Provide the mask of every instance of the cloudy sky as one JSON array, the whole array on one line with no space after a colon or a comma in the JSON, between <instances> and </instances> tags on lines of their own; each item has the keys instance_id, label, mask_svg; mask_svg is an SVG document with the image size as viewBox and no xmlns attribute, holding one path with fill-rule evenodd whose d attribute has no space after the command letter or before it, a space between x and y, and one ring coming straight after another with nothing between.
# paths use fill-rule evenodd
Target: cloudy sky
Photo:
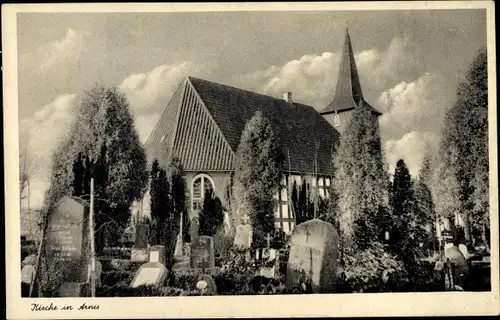
<instances>
[{"instance_id":1,"label":"cloudy sky","mask_svg":"<svg viewBox=\"0 0 500 320\"><path fill-rule=\"evenodd\" d=\"M141 140L145 141L174 90L185 76L194 76L278 97L285 91L292 91L295 100L322 109L333 97L341 47L344 39L344 26L347 21L366 100L384 114L380 119L383 142L387 160L391 168L400 157L407 162L413 175L418 171L424 150L437 147L444 113L454 102L456 85L467 69L478 49L486 44L486 10L422 10L415 11L225 12L197 13L22 13L17 15L18 81L21 152L26 147L28 163L33 168L31 206L41 205L50 173L51 153L72 123L74 103L81 91L95 83L118 87L128 96Z\"/></svg>"}]
</instances>

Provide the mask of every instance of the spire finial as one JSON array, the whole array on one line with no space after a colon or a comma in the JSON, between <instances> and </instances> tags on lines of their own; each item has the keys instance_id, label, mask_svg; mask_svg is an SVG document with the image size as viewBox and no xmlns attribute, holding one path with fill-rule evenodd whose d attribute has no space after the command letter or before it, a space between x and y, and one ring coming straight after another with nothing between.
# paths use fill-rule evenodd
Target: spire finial
<instances>
[{"instance_id":1,"label":"spire finial","mask_svg":"<svg viewBox=\"0 0 500 320\"><path fill-rule=\"evenodd\" d=\"M348 24L347 20L345 20L344 19L343 24L346 34L348 31Z\"/></svg>"}]
</instances>

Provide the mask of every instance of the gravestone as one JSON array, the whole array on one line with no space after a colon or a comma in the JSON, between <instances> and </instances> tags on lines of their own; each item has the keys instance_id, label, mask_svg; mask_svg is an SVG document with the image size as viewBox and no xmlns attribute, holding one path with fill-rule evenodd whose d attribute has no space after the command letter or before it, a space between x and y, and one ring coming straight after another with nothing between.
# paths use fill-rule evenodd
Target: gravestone
<instances>
[{"instance_id":1,"label":"gravestone","mask_svg":"<svg viewBox=\"0 0 500 320\"><path fill-rule=\"evenodd\" d=\"M465 258L466 259L470 258L469 257L467 246L461 243L458 247L460 251L463 255Z\"/></svg>"},{"instance_id":2,"label":"gravestone","mask_svg":"<svg viewBox=\"0 0 500 320\"><path fill-rule=\"evenodd\" d=\"M293 231L290 242L290 251L287 266L287 271L286 284L287 290L292 290L301 285L301 276L305 276L306 280L310 281L312 292L318 293L335 292L338 250L338 240L337 233L332 224L317 219L313 219L297 226Z\"/></svg>"},{"instance_id":3,"label":"gravestone","mask_svg":"<svg viewBox=\"0 0 500 320\"><path fill-rule=\"evenodd\" d=\"M135 243L131 251L131 260L134 261L144 261L142 262L148 261L148 255L149 257L148 248L149 226L145 224L138 224L136 227Z\"/></svg>"},{"instance_id":4,"label":"gravestone","mask_svg":"<svg viewBox=\"0 0 500 320\"><path fill-rule=\"evenodd\" d=\"M164 265L165 265L166 258L165 253L165 247L160 245L158 245L150 247L149 254L149 262L158 262Z\"/></svg>"},{"instance_id":5,"label":"gravestone","mask_svg":"<svg viewBox=\"0 0 500 320\"><path fill-rule=\"evenodd\" d=\"M174 257L178 258L183 256L183 247L182 234L181 236L180 232L176 238L176 242L174 252Z\"/></svg>"},{"instance_id":6,"label":"gravestone","mask_svg":"<svg viewBox=\"0 0 500 320\"><path fill-rule=\"evenodd\" d=\"M196 217L195 217L191 220L190 227L190 239L191 243L195 243L196 242L199 235L199 219Z\"/></svg>"},{"instance_id":7,"label":"gravestone","mask_svg":"<svg viewBox=\"0 0 500 320\"><path fill-rule=\"evenodd\" d=\"M211 269L215 268L215 264L214 247L213 238L209 236L199 236L195 243L191 242L190 264L191 268L198 269Z\"/></svg>"},{"instance_id":8,"label":"gravestone","mask_svg":"<svg viewBox=\"0 0 500 320\"><path fill-rule=\"evenodd\" d=\"M242 219L241 223L236 227L236 230L234 242L234 247L239 250L249 250L251 246L252 242L253 234L253 228L249 223L248 225L249 218L246 214Z\"/></svg>"},{"instance_id":9,"label":"gravestone","mask_svg":"<svg viewBox=\"0 0 500 320\"><path fill-rule=\"evenodd\" d=\"M165 266L158 262L148 262L143 264L136 273L130 285L131 288L136 288L142 285L160 285L164 282L167 277L168 272Z\"/></svg>"},{"instance_id":10,"label":"gravestone","mask_svg":"<svg viewBox=\"0 0 500 320\"><path fill-rule=\"evenodd\" d=\"M47 264L53 267L55 272L59 274L57 279L61 282L57 295L64 297L76 297L88 295L86 288L90 250L88 217L89 209L87 203L78 198L70 197L63 197L49 214L47 228L45 236L47 249Z\"/></svg>"}]
</instances>

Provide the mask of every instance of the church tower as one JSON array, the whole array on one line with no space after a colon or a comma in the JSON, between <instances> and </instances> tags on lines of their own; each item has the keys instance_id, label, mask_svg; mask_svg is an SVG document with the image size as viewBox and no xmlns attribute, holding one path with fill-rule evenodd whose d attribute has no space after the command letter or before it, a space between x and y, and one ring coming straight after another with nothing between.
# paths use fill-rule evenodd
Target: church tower
<instances>
[{"instance_id":1,"label":"church tower","mask_svg":"<svg viewBox=\"0 0 500 320\"><path fill-rule=\"evenodd\" d=\"M364 100L358 74L350 38L347 27L346 27L344 43L336 87L333 101L319 113L340 133L343 133L351 118L354 110L357 108L369 108L377 118L382 114L372 107Z\"/></svg>"}]
</instances>

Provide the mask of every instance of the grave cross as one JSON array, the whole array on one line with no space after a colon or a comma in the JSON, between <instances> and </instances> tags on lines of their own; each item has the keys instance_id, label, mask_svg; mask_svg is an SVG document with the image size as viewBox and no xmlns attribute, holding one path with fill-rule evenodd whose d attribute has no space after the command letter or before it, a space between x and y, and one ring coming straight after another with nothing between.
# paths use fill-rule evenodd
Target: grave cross
<instances>
[{"instance_id":1,"label":"grave cross","mask_svg":"<svg viewBox=\"0 0 500 320\"><path fill-rule=\"evenodd\" d=\"M270 242L272 238L271 237L269 233L267 233L267 235L265 239L266 239L267 245L267 249L271 248L270 247Z\"/></svg>"},{"instance_id":2,"label":"grave cross","mask_svg":"<svg viewBox=\"0 0 500 320\"><path fill-rule=\"evenodd\" d=\"M310 230L307 230L306 233L306 242L307 242L309 237L311 234Z\"/></svg>"}]
</instances>

